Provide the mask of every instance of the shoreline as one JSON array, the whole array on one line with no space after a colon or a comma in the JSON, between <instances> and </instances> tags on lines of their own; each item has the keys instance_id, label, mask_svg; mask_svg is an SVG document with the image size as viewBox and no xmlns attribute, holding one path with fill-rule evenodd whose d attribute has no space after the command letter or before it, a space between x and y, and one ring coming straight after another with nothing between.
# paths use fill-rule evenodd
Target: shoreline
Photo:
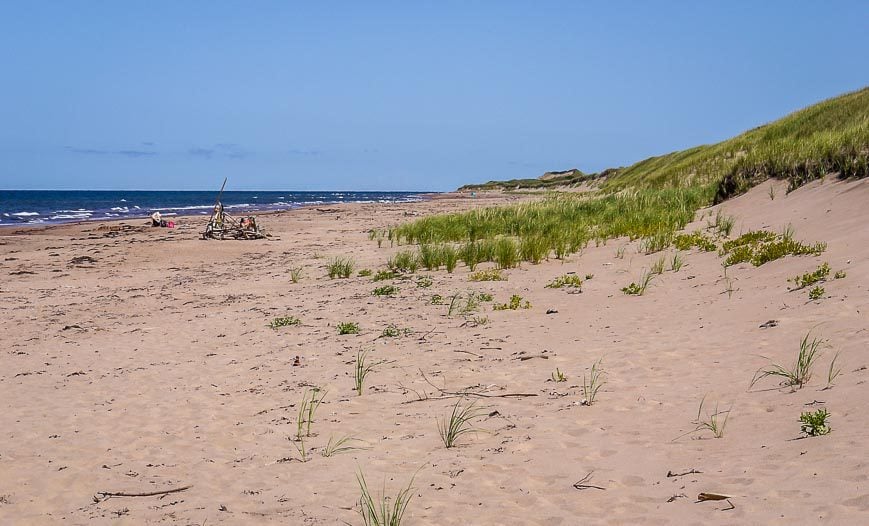
<instances>
[{"instance_id":1,"label":"shoreline","mask_svg":"<svg viewBox=\"0 0 869 526\"><path fill-rule=\"evenodd\" d=\"M131 222L141 221L150 227L149 214L141 216L130 216L122 218L114 217L75 220L53 223L29 224L23 223L10 224L0 223L0 236L9 235L25 235L29 233L47 230L52 230L63 227L78 227L93 224L101 225L115 223L119 225ZM285 209L270 209L251 210L243 214L229 214L235 216L251 215L256 217L283 214L305 209L343 205L354 205L377 204L389 205L418 203L430 200L463 198L459 195L450 196L456 192L429 192L418 194L419 199L411 201L379 202L329 202L302 204ZM197 219L208 219L209 214L186 214L168 215L164 214L164 218L180 221L189 221ZM4 230L17 230L9 234Z\"/></svg>"}]
</instances>

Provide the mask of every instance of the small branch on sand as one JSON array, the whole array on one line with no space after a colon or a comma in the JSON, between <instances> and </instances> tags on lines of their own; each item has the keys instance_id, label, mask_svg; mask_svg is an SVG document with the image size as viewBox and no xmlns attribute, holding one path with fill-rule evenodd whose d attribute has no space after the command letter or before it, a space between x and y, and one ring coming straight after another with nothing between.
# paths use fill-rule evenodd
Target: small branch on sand
<instances>
[{"instance_id":1,"label":"small branch on sand","mask_svg":"<svg viewBox=\"0 0 869 526\"><path fill-rule=\"evenodd\" d=\"M700 474L703 472L693 469L695 468L691 468L690 470L684 472L678 473L673 472L668 470L668 472L666 476L669 478L682 476L690 474Z\"/></svg>"},{"instance_id":2,"label":"small branch on sand","mask_svg":"<svg viewBox=\"0 0 869 526\"><path fill-rule=\"evenodd\" d=\"M131 493L133 492L115 492L101 491L94 495L94 501L99 502L107 499L111 497L144 497L170 494L184 491L192 487L192 485L188 485L180 487L164 490L145 492Z\"/></svg>"},{"instance_id":3,"label":"small branch on sand","mask_svg":"<svg viewBox=\"0 0 869 526\"><path fill-rule=\"evenodd\" d=\"M535 393L515 393L489 394L466 390L464 391L449 391L434 384L426 375L422 370L419 371L423 379L439 393L439 396L430 396L423 390L422 395L417 391L403 386L399 386L404 390L413 392L418 398L414 400L408 400L402 403L411 403L423 401L448 399L452 398L474 396L482 398L514 398L535 397L539 395Z\"/></svg>"},{"instance_id":4,"label":"small branch on sand","mask_svg":"<svg viewBox=\"0 0 869 526\"><path fill-rule=\"evenodd\" d=\"M454 352L460 353L464 353L469 354L480 358L484 357L482 355L472 352L464 350L454 350Z\"/></svg>"},{"instance_id":5,"label":"small branch on sand","mask_svg":"<svg viewBox=\"0 0 869 526\"><path fill-rule=\"evenodd\" d=\"M594 489L605 490L606 488L594 485L588 483L591 479L593 474L593 470L587 474L581 479L572 485L576 490Z\"/></svg>"}]
</instances>

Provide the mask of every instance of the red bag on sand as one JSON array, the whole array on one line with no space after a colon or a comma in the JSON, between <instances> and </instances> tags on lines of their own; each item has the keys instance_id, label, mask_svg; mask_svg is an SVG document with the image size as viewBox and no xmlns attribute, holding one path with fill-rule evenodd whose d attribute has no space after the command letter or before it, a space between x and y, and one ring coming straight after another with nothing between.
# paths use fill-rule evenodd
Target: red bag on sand
<instances>
[{"instance_id":1,"label":"red bag on sand","mask_svg":"<svg viewBox=\"0 0 869 526\"><path fill-rule=\"evenodd\" d=\"M173 221L169 221L167 224L168 229L169 228L173 228L175 227L175 223Z\"/></svg>"}]
</instances>

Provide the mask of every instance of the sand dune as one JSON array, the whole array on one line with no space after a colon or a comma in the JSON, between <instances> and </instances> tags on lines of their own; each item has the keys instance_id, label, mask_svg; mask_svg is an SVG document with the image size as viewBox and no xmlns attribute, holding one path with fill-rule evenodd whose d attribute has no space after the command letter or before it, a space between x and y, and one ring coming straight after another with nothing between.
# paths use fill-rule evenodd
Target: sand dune
<instances>
[{"instance_id":1,"label":"sand dune","mask_svg":"<svg viewBox=\"0 0 869 526\"><path fill-rule=\"evenodd\" d=\"M371 487L394 493L415 476L407 524L861 524L869 518L869 440L859 418L868 403L869 181L815 183L770 201L765 185L712 209L701 210L693 230L720 207L737 218L735 232L793 225L798 239L829 244L819 257L787 257L756 268L744 263L724 270L717 254L691 250L681 271L664 273L641 298L619 292L659 256L639 254L636 241L616 240L574 256L506 271L507 282L469 282L467 269L421 273L433 279L431 288L416 287L415 278L374 284L370 278L327 279L325 265L332 256L353 256L359 268L379 269L399 247L378 248L365 232L419 215L504 202L511 198L437 200L399 205L340 205L325 212L307 209L262 217L273 239L247 242L198 241L202 218L183 219L179 229L110 228L118 223L61 226L19 233L0 230L0 402L0 523L5 524L347 524L359 524L357 471L363 471ZM767 379L748 389L754 372L773 361L790 365L808 331L829 342L809 384L795 391ZM443 448L436 423L456 402L448 393L471 389L485 396L474 397L485 415L454 449ZM478 325L429 300L470 290L491 293L499 303L518 293L533 304L530 310L494 311L485 303L476 314L489 320ZM329 390L314 420L305 463L291 441L302 394L313 385ZM825 298L809 302L805 291L791 291L787 279L824 263L848 275L825 282ZM715 440L707 430L689 434L704 395L708 406L732 409L723 437ZM831 411L832 434L801 439L799 413L822 407ZM582 377L601 358L606 382L592 407L580 405ZM370 374L361 397L353 389L352 369L358 350L381 362ZM592 275L578 295L543 286L566 271ZM362 449L327 457L321 455L330 437L352 435ZM188 486L192 488L163 496L94 498L99 492L147 492ZM826 391L828 362L838 351L842 373ZM285 314L299 317L301 325L271 330L268 321ZM396 297L375 297L373 288L391 282L401 289ZM359 322L360 335L337 335L341 321ZM695 502L701 491L729 495L728 501ZM412 332L395 338L379 337L389 323ZM289 268L303 267L301 282L291 283ZM565 383L550 380L556 367L568 377Z\"/></svg>"}]
</instances>

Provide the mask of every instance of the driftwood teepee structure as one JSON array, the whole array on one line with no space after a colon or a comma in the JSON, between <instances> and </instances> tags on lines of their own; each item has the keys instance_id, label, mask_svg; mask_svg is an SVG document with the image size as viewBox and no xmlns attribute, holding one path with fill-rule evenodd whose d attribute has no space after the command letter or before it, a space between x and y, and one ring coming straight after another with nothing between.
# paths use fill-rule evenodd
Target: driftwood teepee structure
<instances>
[{"instance_id":1,"label":"driftwood teepee structure","mask_svg":"<svg viewBox=\"0 0 869 526\"><path fill-rule=\"evenodd\" d=\"M227 180L225 179L218 195L210 218L202 235L202 239L261 239L267 236L259 230L255 217L251 216L242 217L241 219L236 219L226 212L223 205L220 201L226 184Z\"/></svg>"}]
</instances>

